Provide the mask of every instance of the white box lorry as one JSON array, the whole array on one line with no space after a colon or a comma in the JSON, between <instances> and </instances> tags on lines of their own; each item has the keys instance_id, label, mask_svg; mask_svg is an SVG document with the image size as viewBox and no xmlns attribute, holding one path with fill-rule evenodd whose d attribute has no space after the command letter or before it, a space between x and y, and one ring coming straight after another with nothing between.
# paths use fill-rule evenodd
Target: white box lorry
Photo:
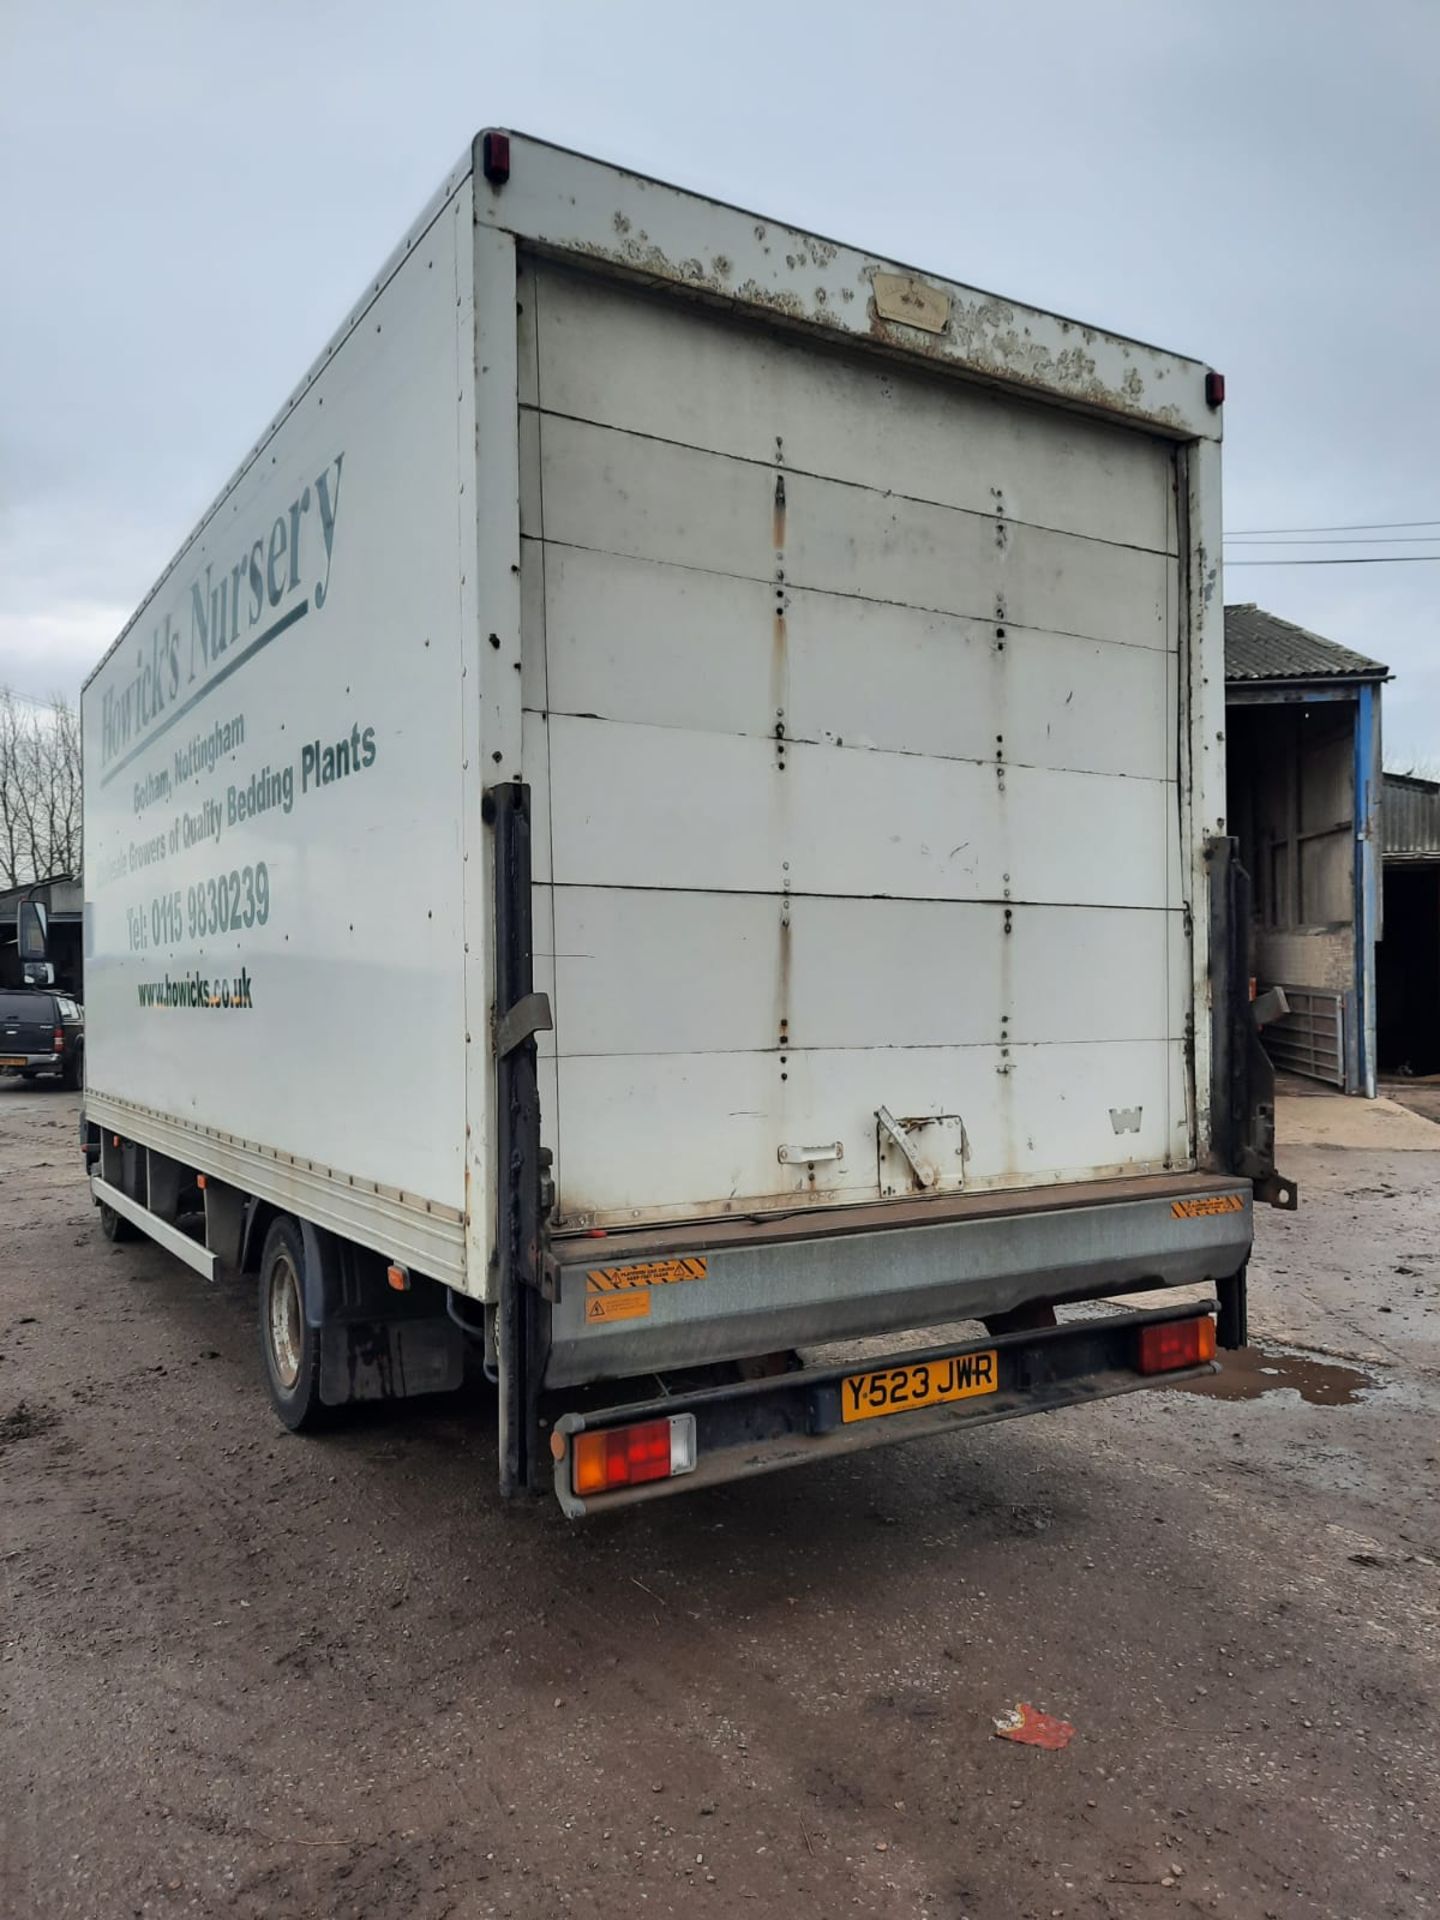
<instances>
[{"instance_id":1,"label":"white box lorry","mask_svg":"<svg viewBox=\"0 0 1440 1920\"><path fill-rule=\"evenodd\" d=\"M1253 1198L1294 1202L1273 1166L1272 1100L1247 1001L1245 886L1224 831L1219 378L1200 365L853 250L522 136L488 130L466 154L85 685L86 1153L105 1231L147 1234L201 1272L254 1272L263 1367L280 1418L299 1429L346 1401L454 1388L471 1349L495 1381L501 1488L551 1486L571 1514L905 1437L1078 1402L1211 1365L1215 1345L1241 1341ZM1073 1312L1073 1304L1154 1289L1153 1310Z\"/></svg>"}]
</instances>

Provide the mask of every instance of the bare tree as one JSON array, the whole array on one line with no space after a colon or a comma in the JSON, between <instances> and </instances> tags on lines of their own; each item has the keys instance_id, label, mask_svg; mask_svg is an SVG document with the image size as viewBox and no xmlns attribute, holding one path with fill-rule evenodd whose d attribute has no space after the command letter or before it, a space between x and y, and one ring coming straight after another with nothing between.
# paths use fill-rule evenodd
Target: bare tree
<instances>
[{"instance_id":1,"label":"bare tree","mask_svg":"<svg viewBox=\"0 0 1440 1920\"><path fill-rule=\"evenodd\" d=\"M79 874L81 858L81 754L78 718L69 701L57 694L46 707L26 702L7 689L0 689L0 886L11 887L62 874Z\"/></svg>"}]
</instances>

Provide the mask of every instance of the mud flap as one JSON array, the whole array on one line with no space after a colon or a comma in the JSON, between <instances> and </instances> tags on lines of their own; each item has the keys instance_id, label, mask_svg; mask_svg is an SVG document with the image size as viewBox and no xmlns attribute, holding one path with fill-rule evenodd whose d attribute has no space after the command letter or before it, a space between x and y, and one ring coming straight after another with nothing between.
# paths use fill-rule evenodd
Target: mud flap
<instances>
[{"instance_id":1,"label":"mud flap","mask_svg":"<svg viewBox=\"0 0 1440 1920\"><path fill-rule=\"evenodd\" d=\"M464 1377L465 1335L444 1310L440 1287L433 1282L419 1279L408 1292L398 1293L389 1287L383 1259L342 1241L311 1223L300 1222L305 1256L304 1288L306 1320L321 1336L320 1399L329 1406L457 1390Z\"/></svg>"},{"instance_id":2,"label":"mud flap","mask_svg":"<svg viewBox=\"0 0 1440 1920\"><path fill-rule=\"evenodd\" d=\"M1248 1267L1243 1267L1236 1273L1215 1283L1219 1310L1217 1320L1217 1343L1222 1349L1235 1350L1248 1345Z\"/></svg>"},{"instance_id":3,"label":"mud flap","mask_svg":"<svg viewBox=\"0 0 1440 1920\"><path fill-rule=\"evenodd\" d=\"M462 1384L464 1368L464 1340L457 1327L444 1314L434 1318L379 1321L346 1319L321 1327L320 1398L328 1406L454 1391Z\"/></svg>"}]
</instances>

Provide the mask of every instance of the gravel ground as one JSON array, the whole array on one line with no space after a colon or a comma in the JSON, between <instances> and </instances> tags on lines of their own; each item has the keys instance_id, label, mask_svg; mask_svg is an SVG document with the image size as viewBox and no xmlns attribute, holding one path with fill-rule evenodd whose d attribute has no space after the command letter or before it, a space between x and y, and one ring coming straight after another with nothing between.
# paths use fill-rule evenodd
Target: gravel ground
<instances>
[{"instance_id":1,"label":"gravel ground","mask_svg":"<svg viewBox=\"0 0 1440 1920\"><path fill-rule=\"evenodd\" d=\"M250 1296L239 1281L208 1287L152 1246L113 1248L100 1238L77 1165L74 1099L0 1083L0 1911L10 1920L186 1914L424 1920L453 1916L927 1915L988 1920L1090 1916L1404 1916L1437 1913L1440 1365L1440 1155L1312 1148L1283 1155L1303 1194L1298 1216L1264 1215L1251 1292L1256 1347L1215 1391L1164 1390L683 1498L575 1529L549 1504L502 1508L486 1394L367 1416L318 1441L289 1437L275 1425L258 1378ZM1065 1752L1041 1752L995 1739L992 1718L1022 1698L1076 1725Z\"/></svg>"}]
</instances>

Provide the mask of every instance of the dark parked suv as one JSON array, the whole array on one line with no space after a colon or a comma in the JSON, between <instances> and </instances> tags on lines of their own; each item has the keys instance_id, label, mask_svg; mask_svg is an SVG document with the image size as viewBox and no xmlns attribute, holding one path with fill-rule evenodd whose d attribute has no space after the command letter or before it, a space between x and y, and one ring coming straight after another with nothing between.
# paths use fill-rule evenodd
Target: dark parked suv
<instances>
[{"instance_id":1,"label":"dark parked suv","mask_svg":"<svg viewBox=\"0 0 1440 1920\"><path fill-rule=\"evenodd\" d=\"M85 1030L83 1009L74 999L62 993L41 989L0 989L0 1073L18 1074L29 1080L42 1075L55 1076L65 1088L78 1089L82 1081Z\"/></svg>"}]
</instances>

